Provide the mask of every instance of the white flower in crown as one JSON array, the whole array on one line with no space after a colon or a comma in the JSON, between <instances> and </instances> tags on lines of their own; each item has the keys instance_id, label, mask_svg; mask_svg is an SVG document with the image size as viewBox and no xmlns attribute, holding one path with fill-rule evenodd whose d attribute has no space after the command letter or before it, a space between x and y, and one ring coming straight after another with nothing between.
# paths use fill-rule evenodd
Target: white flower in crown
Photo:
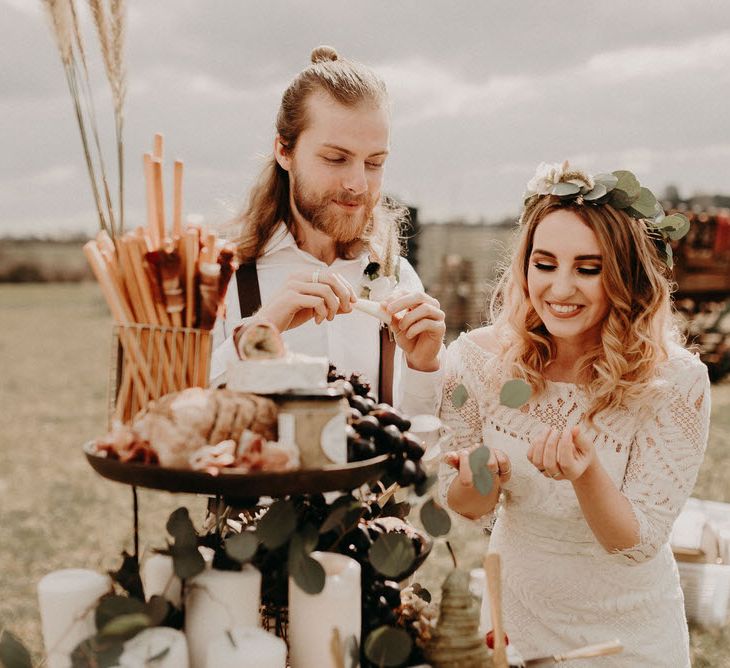
<instances>
[{"instance_id":1,"label":"white flower in crown","mask_svg":"<svg viewBox=\"0 0 730 668\"><path fill-rule=\"evenodd\" d=\"M391 295L396 286L397 282L395 276L382 276L366 283L369 290L368 298L373 301L382 302Z\"/></svg>"},{"instance_id":2,"label":"white flower in crown","mask_svg":"<svg viewBox=\"0 0 730 668\"><path fill-rule=\"evenodd\" d=\"M571 169L567 160L562 163L540 163L533 178L528 182L524 196L525 200L534 195L547 195L552 193L554 187L560 182L573 184L579 187L582 195L592 190L595 184L593 178L580 170Z\"/></svg>"},{"instance_id":3,"label":"white flower in crown","mask_svg":"<svg viewBox=\"0 0 730 668\"><path fill-rule=\"evenodd\" d=\"M561 164L541 162L537 168L535 174L526 186L525 198L534 195L545 195L549 194L554 186L561 181L563 175L569 166L568 161L566 161Z\"/></svg>"}]
</instances>

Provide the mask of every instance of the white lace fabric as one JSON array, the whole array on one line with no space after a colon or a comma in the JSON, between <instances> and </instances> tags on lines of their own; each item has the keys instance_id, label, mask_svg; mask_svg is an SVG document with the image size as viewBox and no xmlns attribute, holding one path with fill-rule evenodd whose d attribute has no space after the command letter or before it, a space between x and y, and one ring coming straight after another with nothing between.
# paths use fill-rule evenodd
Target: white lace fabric
<instances>
[{"instance_id":1,"label":"white lace fabric","mask_svg":"<svg viewBox=\"0 0 730 668\"><path fill-rule=\"evenodd\" d=\"M694 485L709 435L710 388L706 368L697 357L676 345L660 368L651 401L604 412L596 416L590 434L603 467L631 504L639 527L640 541L630 549L608 553L596 540L584 518L570 482L545 479L525 457L530 442L546 425L560 430L579 424L587 410L587 398L581 389L573 384L549 382L546 390L518 410L499 405L499 392L504 379L497 359L464 334L449 347L446 357L440 416L454 431L450 451L482 443L505 451L511 460L512 477L503 490L489 547L502 554L506 631L526 658L569 650L582 645L620 638L626 649L622 655L574 662L574 666L689 666L688 635L676 566L667 541L673 523ZM439 475L441 502L456 472L442 464ZM455 407L451 396L460 384L469 394L462 406ZM488 527L495 519L487 516L476 523Z\"/></svg>"}]
</instances>

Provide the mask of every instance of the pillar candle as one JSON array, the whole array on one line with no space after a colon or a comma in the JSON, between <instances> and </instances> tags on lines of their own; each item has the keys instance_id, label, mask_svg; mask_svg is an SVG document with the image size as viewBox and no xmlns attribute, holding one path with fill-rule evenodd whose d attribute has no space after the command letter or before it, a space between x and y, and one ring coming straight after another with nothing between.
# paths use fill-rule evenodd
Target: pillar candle
<instances>
[{"instance_id":1,"label":"pillar candle","mask_svg":"<svg viewBox=\"0 0 730 668\"><path fill-rule=\"evenodd\" d=\"M324 589L318 594L311 595L300 589L293 579L289 578L289 621L288 636L290 648L290 662L292 668L338 668L332 650L332 637L337 628L342 645L342 654L347 658L350 639L354 635L359 644L361 625L361 570L358 562L344 555L325 552L313 552L311 556L323 566L326 576Z\"/></svg>"},{"instance_id":2,"label":"pillar candle","mask_svg":"<svg viewBox=\"0 0 730 668\"><path fill-rule=\"evenodd\" d=\"M181 631L168 627L152 627L144 630L125 643L123 652L119 659L119 665L125 668L145 668L150 665L156 668L188 668L188 649L185 636ZM152 662L148 661L166 651L164 656Z\"/></svg>"},{"instance_id":3,"label":"pillar candle","mask_svg":"<svg viewBox=\"0 0 730 668\"><path fill-rule=\"evenodd\" d=\"M260 628L246 627L236 627L228 633L221 631L212 637L208 645L206 668L286 668L287 652L287 645L282 639Z\"/></svg>"},{"instance_id":4,"label":"pillar candle","mask_svg":"<svg viewBox=\"0 0 730 668\"><path fill-rule=\"evenodd\" d=\"M169 555L153 554L143 562L141 575L145 594L147 600L155 595L162 596L178 608L181 603L181 580L174 574L173 561Z\"/></svg>"},{"instance_id":5,"label":"pillar candle","mask_svg":"<svg viewBox=\"0 0 730 668\"><path fill-rule=\"evenodd\" d=\"M212 638L220 632L237 627L258 627L260 622L259 609L260 605L261 573L252 566L248 565L241 571L207 570L191 579L187 590L185 628L188 644L191 668L205 668L205 660L208 644Z\"/></svg>"},{"instance_id":6,"label":"pillar candle","mask_svg":"<svg viewBox=\"0 0 730 668\"><path fill-rule=\"evenodd\" d=\"M141 568L141 574L145 595L148 600L154 595L162 596L179 608L181 604L181 583L179 578L175 575L172 557L163 554L153 553L143 561ZM207 568L211 568L214 555L214 550L200 545L199 550L203 557Z\"/></svg>"},{"instance_id":7,"label":"pillar candle","mask_svg":"<svg viewBox=\"0 0 730 668\"><path fill-rule=\"evenodd\" d=\"M63 569L47 574L38 583L38 594L43 638L48 668L67 668L71 666L70 654L79 643L96 632L94 613L99 598L111 590L112 585L109 577L88 569Z\"/></svg>"}]
</instances>

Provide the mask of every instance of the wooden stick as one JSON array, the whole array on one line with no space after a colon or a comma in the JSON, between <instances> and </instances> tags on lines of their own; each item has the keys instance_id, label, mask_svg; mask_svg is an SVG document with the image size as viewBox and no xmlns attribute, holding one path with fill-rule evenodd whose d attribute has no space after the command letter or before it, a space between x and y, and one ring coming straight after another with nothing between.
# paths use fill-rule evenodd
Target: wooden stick
<instances>
[{"instance_id":1,"label":"wooden stick","mask_svg":"<svg viewBox=\"0 0 730 668\"><path fill-rule=\"evenodd\" d=\"M196 297L195 282L196 270L198 262L199 240L197 229L187 229L184 236L185 242L185 293L186 297L185 318L185 326L191 329L195 324L195 311Z\"/></svg>"},{"instance_id":2,"label":"wooden stick","mask_svg":"<svg viewBox=\"0 0 730 668\"><path fill-rule=\"evenodd\" d=\"M155 133L154 138L153 157L159 159L161 162L163 158L164 146L164 137L162 133Z\"/></svg>"},{"instance_id":3,"label":"wooden stick","mask_svg":"<svg viewBox=\"0 0 730 668\"><path fill-rule=\"evenodd\" d=\"M126 327L132 323L127 316L123 303L106 268L106 265L95 241L89 241L83 246L83 251L100 286L114 319L120 326L120 339L126 354L125 363L129 365L132 371L140 380L136 387L136 391L141 404L145 404L144 382L151 381L148 370L144 364L143 357L134 338L129 336Z\"/></svg>"},{"instance_id":4,"label":"wooden stick","mask_svg":"<svg viewBox=\"0 0 730 668\"><path fill-rule=\"evenodd\" d=\"M129 256L129 250L127 245L122 242L118 247L119 264L123 281L130 299L130 304L135 322L144 323L147 319L144 310L140 288L135 277L131 259Z\"/></svg>"},{"instance_id":5,"label":"wooden stick","mask_svg":"<svg viewBox=\"0 0 730 668\"><path fill-rule=\"evenodd\" d=\"M144 170L146 189L147 213L147 225L148 235L152 245L152 249L159 248L161 243L158 232L154 179L153 156L149 153L144 153Z\"/></svg>"},{"instance_id":6,"label":"wooden stick","mask_svg":"<svg viewBox=\"0 0 730 668\"><path fill-rule=\"evenodd\" d=\"M165 226L165 214L164 197L163 182L162 161L157 158L153 158L152 162L153 170L153 179L155 195L156 218L157 228L157 233L161 242L165 239L166 235Z\"/></svg>"},{"instance_id":7,"label":"wooden stick","mask_svg":"<svg viewBox=\"0 0 730 668\"><path fill-rule=\"evenodd\" d=\"M502 614L501 571L500 555L495 552L488 552L484 559L484 567L487 581L494 638L493 662L494 668L508 668Z\"/></svg>"},{"instance_id":8,"label":"wooden stick","mask_svg":"<svg viewBox=\"0 0 730 668\"><path fill-rule=\"evenodd\" d=\"M133 270L134 276L139 289L146 320L152 326L160 325L151 287L144 268L142 241L138 236L125 235L122 242ZM167 393L174 390L175 385L171 369L170 356L170 350L166 348L163 352L163 357L159 356L154 346L148 358L152 369L158 364L162 366L163 373L162 378L162 392ZM154 338L160 333L143 332L143 346L150 333ZM156 391L152 395L160 394Z\"/></svg>"},{"instance_id":9,"label":"wooden stick","mask_svg":"<svg viewBox=\"0 0 730 668\"><path fill-rule=\"evenodd\" d=\"M184 167L182 161L176 160L174 164L173 206L173 237L182 237L182 200L183 172Z\"/></svg>"}]
</instances>

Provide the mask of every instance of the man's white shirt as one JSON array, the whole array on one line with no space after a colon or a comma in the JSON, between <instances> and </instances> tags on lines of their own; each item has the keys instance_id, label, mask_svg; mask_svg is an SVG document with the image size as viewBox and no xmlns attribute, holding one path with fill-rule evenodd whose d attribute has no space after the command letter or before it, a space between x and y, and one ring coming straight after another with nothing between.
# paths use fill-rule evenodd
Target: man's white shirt
<instances>
[{"instance_id":1,"label":"man's white shirt","mask_svg":"<svg viewBox=\"0 0 730 668\"><path fill-rule=\"evenodd\" d=\"M328 358L342 373L361 372L366 376L377 394L379 370L380 321L359 311L337 315L332 321L325 320L317 326L313 319L281 334L289 351ZM256 264L262 305L266 304L292 273L338 272L350 283L358 294L369 259L366 252L353 259L336 259L330 266L300 249L291 233L284 224L280 223ZM226 297L226 317L217 319L213 333L213 351L210 376L212 387L223 383L228 362L238 358L232 338L234 328L249 319L242 319L236 278L234 274L229 285ZM409 396L408 404L432 403L440 373L419 372L408 368L401 350L397 347L394 363L394 403L401 406L404 390ZM405 258L400 258L400 274L397 288L409 291L423 291L423 286L415 271Z\"/></svg>"}]
</instances>

